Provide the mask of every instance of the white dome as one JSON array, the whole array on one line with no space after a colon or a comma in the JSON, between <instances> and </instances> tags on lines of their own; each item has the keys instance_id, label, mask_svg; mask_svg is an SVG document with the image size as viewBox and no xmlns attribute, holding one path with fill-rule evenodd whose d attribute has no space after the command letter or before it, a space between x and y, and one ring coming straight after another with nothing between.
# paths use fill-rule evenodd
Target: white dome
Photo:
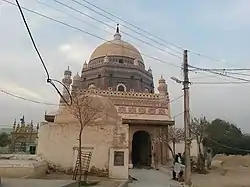
<instances>
[{"instance_id":1,"label":"white dome","mask_svg":"<svg viewBox=\"0 0 250 187\"><path fill-rule=\"evenodd\" d=\"M142 63L143 63L143 59L140 53L134 46L129 43L122 40L121 39L121 35L119 32L119 28L117 28L117 30L114 36L114 39L106 42L97 47L92 54L89 60L90 65L91 63L91 61L98 58L108 56L115 56L128 57L133 59L133 60L137 59Z\"/></svg>"}]
</instances>

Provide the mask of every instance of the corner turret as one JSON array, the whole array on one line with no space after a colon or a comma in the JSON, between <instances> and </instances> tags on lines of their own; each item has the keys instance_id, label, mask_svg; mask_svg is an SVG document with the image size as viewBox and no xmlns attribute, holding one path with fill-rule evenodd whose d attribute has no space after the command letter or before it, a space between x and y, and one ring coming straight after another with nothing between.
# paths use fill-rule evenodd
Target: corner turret
<instances>
[{"instance_id":1,"label":"corner turret","mask_svg":"<svg viewBox=\"0 0 250 187\"><path fill-rule=\"evenodd\" d=\"M69 67L68 65L68 69L64 71L64 78L62 79L62 83L63 83L65 87L63 87L63 96L66 101L69 101L70 100L70 96L68 92L70 92L70 87L72 83L72 77L71 79L72 73L69 68ZM63 104L65 101L64 102L63 98L60 98L60 104Z\"/></svg>"}]
</instances>

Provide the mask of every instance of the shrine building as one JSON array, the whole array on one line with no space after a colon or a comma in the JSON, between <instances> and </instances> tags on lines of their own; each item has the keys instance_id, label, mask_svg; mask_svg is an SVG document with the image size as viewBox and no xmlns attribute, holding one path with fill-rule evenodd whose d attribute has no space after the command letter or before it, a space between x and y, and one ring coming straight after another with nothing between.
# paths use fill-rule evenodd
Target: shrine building
<instances>
[{"instance_id":1,"label":"shrine building","mask_svg":"<svg viewBox=\"0 0 250 187\"><path fill-rule=\"evenodd\" d=\"M146 69L144 61L139 51L131 44L123 40L118 26L113 40L103 43L94 50L88 61L84 63L80 74L78 73L71 79L72 73L69 68L64 73L63 84L70 90L81 89L83 94L92 94L96 95L99 101L106 103L109 112L118 116L117 121L123 129L127 142L123 145L128 149L128 163L130 167L157 167L156 164L165 164L170 156L169 150L167 144L163 141L157 141L163 137L167 140L168 127L174 124L174 120L171 118L168 87L164 78L160 77L157 86L157 93L155 93L155 86L151 68ZM51 129L49 130L54 124L61 124L70 123L62 109L59 109L57 114L49 114L45 115L45 122L40 128L38 143L38 153L48 160L63 167L69 166L73 161L67 163L64 161L59 161L57 157L51 153L45 153L48 148L50 152L54 150L50 147L59 135L59 131L49 137L48 133L52 133ZM93 154L92 165L101 168L110 164L107 158L109 153L99 146L93 143L98 153L99 159L95 156L95 150ZM68 144L65 142L73 139L69 129L64 129L64 139L62 143L64 147L62 151L67 149L72 151L68 155L68 159L72 157L72 152L75 146L72 142ZM99 142L109 141L97 131L93 135L92 139L100 139ZM70 97L66 89L64 89L63 94L65 99L69 101ZM60 100L60 106L66 105L62 98ZM99 163L101 158L107 164ZM101 154L106 154L108 155L100 158ZM93 141L86 140L88 145ZM59 151L58 143L55 151ZM61 157L66 158L61 151ZM77 138L75 135L74 139L75 143ZM112 148L111 143L108 148Z\"/></svg>"}]
</instances>

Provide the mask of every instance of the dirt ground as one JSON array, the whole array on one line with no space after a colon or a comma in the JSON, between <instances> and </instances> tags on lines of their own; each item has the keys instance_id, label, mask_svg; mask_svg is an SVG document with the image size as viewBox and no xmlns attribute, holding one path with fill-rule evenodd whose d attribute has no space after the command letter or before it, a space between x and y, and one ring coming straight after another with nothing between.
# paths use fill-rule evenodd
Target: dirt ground
<instances>
[{"instance_id":1,"label":"dirt ground","mask_svg":"<svg viewBox=\"0 0 250 187\"><path fill-rule=\"evenodd\" d=\"M108 179L110 178L102 177L88 176L88 180L91 181L99 181L99 184L95 186L102 187L118 187L123 181ZM61 173L53 173L49 174L39 179L56 180L72 180L72 175L69 175Z\"/></svg>"},{"instance_id":2,"label":"dirt ground","mask_svg":"<svg viewBox=\"0 0 250 187\"><path fill-rule=\"evenodd\" d=\"M250 155L244 156L235 156L231 155L229 156L221 155L217 155L213 158L212 167L212 168L209 173L205 175L199 174L194 174L192 175L192 179L194 186L195 187L246 187L250 187Z\"/></svg>"}]
</instances>

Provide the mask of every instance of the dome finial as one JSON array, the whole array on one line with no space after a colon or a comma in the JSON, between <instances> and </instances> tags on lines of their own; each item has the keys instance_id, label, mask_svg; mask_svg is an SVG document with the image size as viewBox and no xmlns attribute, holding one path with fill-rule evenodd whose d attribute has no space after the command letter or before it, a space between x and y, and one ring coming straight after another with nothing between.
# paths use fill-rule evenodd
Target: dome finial
<instances>
[{"instance_id":1,"label":"dome finial","mask_svg":"<svg viewBox=\"0 0 250 187\"><path fill-rule=\"evenodd\" d=\"M117 24L116 31L116 33L114 35L114 39L117 40L121 40L121 35L119 31L119 24Z\"/></svg>"},{"instance_id":2,"label":"dome finial","mask_svg":"<svg viewBox=\"0 0 250 187\"><path fill-rule=\"evenodd\" d=\"M117 23L116 32L117 33L119 33L119 23Z\"/></svg>"}]
</instances>

